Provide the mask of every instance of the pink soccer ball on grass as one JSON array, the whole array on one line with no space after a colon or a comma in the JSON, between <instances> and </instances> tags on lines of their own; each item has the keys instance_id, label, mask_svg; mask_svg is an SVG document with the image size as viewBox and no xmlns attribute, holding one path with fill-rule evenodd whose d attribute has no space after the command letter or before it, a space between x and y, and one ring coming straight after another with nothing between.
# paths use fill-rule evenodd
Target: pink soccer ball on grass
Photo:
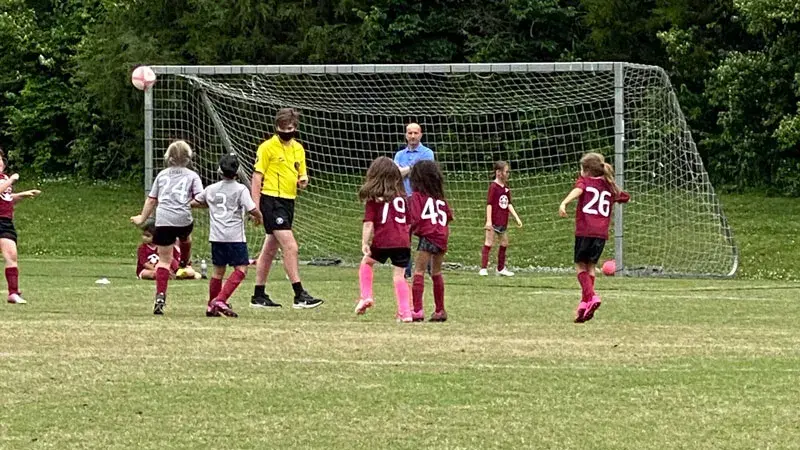
<instances>
[{"instance_id":1,"label":"pink soccer ball on grass","mask_svg":"<svg viewBox=\"0 0 800 450\"><path fill-rule=\"evenodd\" d=\"M603 263L602 268L602 272L607 276L614 276L616 271L616 265L615 260L608 260Z\"/></svg>"},{"instance_id":2,"label":"pink soccer ball on grass","mask_svg":"<svg viewBox=\"0 0 800 450\"><path fill-rule=\"evenodd\" d=\"M154 72L150 67L146 66L138 66L133 72L131 76L131 81L134 87L138 89L143 91L148 89L154 84L156 80L156 76Z\"/></svg>"}]
</instances>

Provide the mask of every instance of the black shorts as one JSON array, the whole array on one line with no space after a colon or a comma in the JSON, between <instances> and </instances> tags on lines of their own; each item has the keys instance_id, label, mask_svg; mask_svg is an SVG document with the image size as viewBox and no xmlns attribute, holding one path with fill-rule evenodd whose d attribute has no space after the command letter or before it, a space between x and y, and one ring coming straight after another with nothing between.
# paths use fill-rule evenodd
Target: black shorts
<instances>
[{"instance_id":1,"label":"black shorts","mask_svg":"<svg viewBox=\"0 0 800 450\"><path fill-rule=\"evenodd\" d=\"M17 243L17 235L14 224L12 219L6 218L0 218L0 238L9 239Z\"/></svg>"},{"instance_id":2,"label":"black shorts","mask_svg":"<svg viewBox=\"0 0 800 450\"><path fill-rule=\"evenodd\" d=\"M167 246L174 245L176 240L186 241L193 231L193 223L187 226L178 227L174 226L156 226L155 232L152 240L153 244L160 246Z\"/></svg>"},{"instance_id":3,"label":"black shorts","mask_svg":"<svg viewBox=\"0 0 800 450\"><path fill-rule=\"evenodd\" d=\"M291 230L293 223L295 203L294 199L287 199L269 196L261 194L260 203L260 210L263 216L263 224L266 234L272 234L276 230Z\"/></svg>"},{"instance_id":4,"label":"black shorts","mask_svg":"<svg viewBox=\"0 0 800 450\"><path fill-rule=\"evenodd\" d=\"M229 266L233 267L249 265L249 258L247 244L242 242L211 242L211 258L213 266Z\"/></svg>"},{"instance_id":5,"label":"black shorts","mask_svg":"<svg viewBox=\"0 0 800 450\"><path fill-rule=\"evenodd\" d=\"M411 260L411 255L410 248L380 248L370 247L370 257L383 265L387 260L391 260L391 264L396 267L405 268Z\"/></svg>"},{"instance_id":6,"label":"black shorts","mask_svg":"<svg viewBox=\"0 0 800 450\"><path fill-rule=\"evenodd\" d=\"M502 234L506 232L507 230L507 225L494 225L493 223L492 228L495 233Z\"/></svg>"},{"instance_id":7,"label":"black shorts","mask_svg":"<svg viewBox=\"0 0 800 450\"><path fill-rule=\"evenodd\" d=\"M597 264L603 252L606 240L601 238L575 236L574 259L574 263L586 263Z\"/></svg>"},{"instance_id":8,"label":"black shorts","mask_svg":"<svg viewBox=\"0 0 800 450\"><path fill-rule=\"evenodd\" d=\"M443 253L443 250L439 247L424 237L420 237L417 249L417 251L424 251L434 255Z\"/></svg>"}]
</instances>

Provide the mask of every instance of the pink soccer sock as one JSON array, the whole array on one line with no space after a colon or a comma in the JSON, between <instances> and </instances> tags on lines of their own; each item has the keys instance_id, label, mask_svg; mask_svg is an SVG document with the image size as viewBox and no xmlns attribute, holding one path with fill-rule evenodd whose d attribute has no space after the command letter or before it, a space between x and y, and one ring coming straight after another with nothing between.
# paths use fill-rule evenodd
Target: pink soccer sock
<instances>
[{"instance_id":1,"label":"pink soccer sock","mask_svg":"<svg viewBox=\"0 0 800 450\"><path fill-rule=\"evenodd\" d=\"M241 281L245 279L246 275L245 273L239 270L234 270L224 284L220 293L216 298L219 300L227 303L227 301L236 289L241 282Z\"/></svg>"},{"instance_id":2,"label":"pink soccer sock","mask_svg":"<svg viewBox=\"0 0 800 450\"><path fill-rule=\"evenodd\" d=\"M403 277L399 279L395 279L394 282L395 292L397 301L398 311L401 317L410 317L411 315L409 297L409 288L407 283Z\"/></svg>"},{"instance_id":3,"label":"pink soccer sock","mask_svg":"<svg viewBox=\"0 0 800 450\"><path fill-rule=\"evenodd\" d=\"M500 246L498 250L498 259L497 270L500 271L504 269L505 268L506 258L506 253L507 247L505 246Z\"/></svg>"},{"instance_id":4,"label":"pink soccer sock","mask_svg":"<svg viewBox=\"0 0 800 450\"><path fill-rule=\"evenodd\" d=\"M588 272L579 272L577 276L582 292L582 302L589 302L594 294L591 278Z\"/></svg>"},{"instance_id":5,"label":"pink soccer sock","mask_svg":"<svg viewBox=\"0 0 800 450\"><path fill-rule=\"evenodd\" d=\"M361 296L361 299L369 299L373 298L373 268L369 264L361 263L359 270L359 280Z\"/></svg>"},{"instance_id":6,"label":"pink soccer sock","mask_svg":"<svg viewBox=\"0 0 800 450\"><path fill-rule=\"evenodd\" d=\"M413 311L418 313L423 311L424 280L424 276L421 274L416 274L413 276L412 295L413 307Z\"/></svg>"},{"instance_id":7,"label":"pink soccer sock","mask_svg":"<svg viewBox=\"0 0 800 450\"><path fill-rule=\"evenodd\" d=\"M434 300L435 304L435 312L444 312L444 296L445 290L443 278L440 272L439 274L432 276Z\"/></svg>"},{"instance_id":8,"label":"pink soccer sock","mask_svg":"<svg viewBox=\"0 0 800 450\"><path fill-rule=\"evenodd\" d=\"M215 299L216 299L222 289L222 279L211 278L209 282L209 303Z\"/></svg>"},{"instance_id":9,"label":"pink soccer sock","mask_svg":"<svg viewBox=\"0 0 800 450\"><path fill-rule=\"evenodd\" d=\"M481 268L483 268L484 269L488 267L489 255L491 250L491 246L488 246L484 245L482 249Z\"/></svg>"}]
</instances>

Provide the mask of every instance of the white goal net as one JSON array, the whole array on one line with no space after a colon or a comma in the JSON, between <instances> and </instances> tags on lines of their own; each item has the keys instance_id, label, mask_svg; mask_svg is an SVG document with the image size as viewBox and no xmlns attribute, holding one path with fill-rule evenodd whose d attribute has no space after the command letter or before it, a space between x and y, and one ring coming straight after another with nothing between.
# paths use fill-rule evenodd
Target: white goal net
<instances>
[{"instance_id":1,"label":"white goal net","mask_svg":"<svg viewBox=\"0 0 800 450\"><path fill-rule=\"evenodd\" d=\"M480 262L487 191L494 160L510 161L513 204L525 225L521 229L510 226L509 266L524 270L548 270L572 268L574 221L557 217L558 204L572 187L578 173L580 156L589 151L602 152L618 171L618 179L633 200L617 211L603 259L617 258L618 268L632 274L681 275L733 275L737 266L737 252L729 228L665 71L657 67L606 63L336 66L154 66L159 80L146 95L146 151L146 183L162 166L160 155L172 139L185 139L196 149L195 167L206 184L217 181L216 164L223 153L234 151L242 162L242 182L248 185L257 146L272 134L276 110L289 106L301 111L299 139L306 149L311 185L298 196L295 225L302 260L337 258L349 263L359 261L362 207L355 196L370 162L378 156L390 156L403 147L405 125L413 121L423 126L423 143L432 149L447 178L446 193L454 211L447 262L474 269ZM206 211L196 212L195 254L208 254ZM249 225L249 247L255 256L264 238L263 229Z\"/></svg>"}]
</instances>

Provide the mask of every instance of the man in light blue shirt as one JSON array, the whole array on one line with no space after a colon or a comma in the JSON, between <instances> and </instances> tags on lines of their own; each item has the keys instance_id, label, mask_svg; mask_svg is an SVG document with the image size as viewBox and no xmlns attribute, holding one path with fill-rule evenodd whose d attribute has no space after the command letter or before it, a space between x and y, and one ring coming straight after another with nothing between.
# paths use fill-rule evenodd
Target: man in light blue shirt
<instances>
[{"instance_id":1,"label":"man in light blue shirt","mask_svg":"<svg viewBox=\"0 0 800 450\"><path fill-rule=\"evenodd\" d=\"M409 123L406 127L406 136L407 146L399 151L395 154L394 161L398 166L403 177L404 187L407 197L411 196L413 192L411 187L410 180L408 176L412 166L417 162L423 160L435 160L433 151L429 148L421 144L422 131L420 125L416 123ZM405 272L405 277L410 279L413 261L410 259ZM430 264L428 269L430 270Z\"/></svg>"},{"instance_id":2,"label":"man in light blue shirt","mask_svg":"<svg viewBox=\"0 0 800 450\"><path fill-rule=\"evenodd\" d=\"M412 167L417 161L424 160L434 160L434 154L432 150L421 143L422 132L419 124L415 123L409 123L406 128L406 136L407 146L399 151L395 154L394 161L398 166L403 177L405 191L407 196L410 197L412 193L410 182L408 175Z\"/></svg>"}]
</instances>

